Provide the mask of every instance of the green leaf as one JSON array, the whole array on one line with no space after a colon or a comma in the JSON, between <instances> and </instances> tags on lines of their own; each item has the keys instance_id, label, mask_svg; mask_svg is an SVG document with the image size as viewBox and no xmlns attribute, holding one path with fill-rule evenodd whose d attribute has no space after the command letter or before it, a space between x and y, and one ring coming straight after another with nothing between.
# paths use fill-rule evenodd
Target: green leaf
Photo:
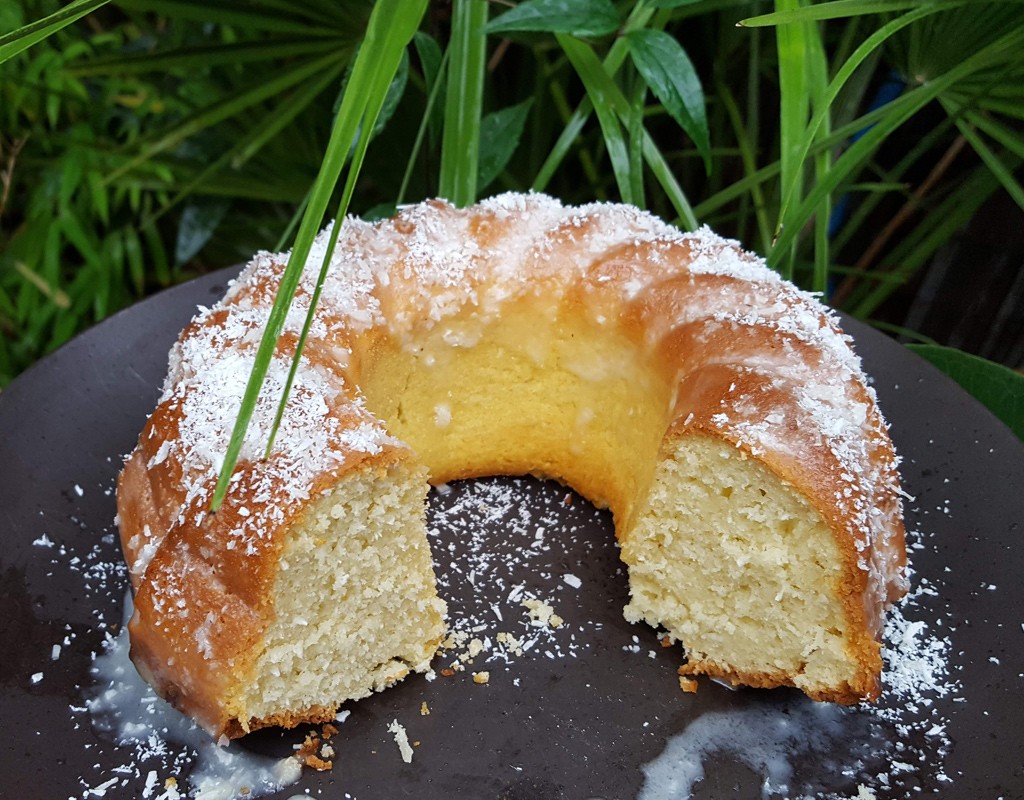
<instances>
[{"instance_id":1,"label":"green leaf","mask_svg":"<svg viewBox=\"0 0 1024 800\"><path fill-rule=\"evenodd\" d=\"M40 20L0 36L0 63L4 62L96 9L106 4L109 0L76 0L72 3Z\"/></svg>"},{"instance_id":2,"label":"green leaf","mask_svg":"<svg viewBox=\"0 0 1024 800\"><path fill-rule=\"evenodd\" d=\"M806 167L799 150L801 135L807 127L810 106L808 83L808 65L811 31L806 24L781 26L776 32L779 90L779 130L781 177L783 186L794 186L797 199L806 179ZM793 239L789 249L776 248L776 254L780 256L775 262L785 278L792 279L796 243ZM783 10L799 8L802 0L775 0L776 8ZM780 217L777 222L777 229L782 227L783 221Z\"/></svg>"},{"instance_id":3,"label":"green leaf","mask_svg":"<svg viewBox=\"0 0 1024 800\"><path fill-rule=\"evenodd\" d=\"M1018 437L1024 440L1024 376L1004 366L950 347L924 344L907 344L909 349L927 360L955 381L1011 429Z\"/></svg>"},{"instance_id":4,"label":"green leaf","mask_svg":"<svg viewBox=\"0 0 1024 800\"><path fill-rule=\"evenodd\" d=\"M689 57L676 39L663 31L640 29L627 34L632 59L643 79L668 112L691 138L704 160L706 170L710 175L711 169L710 139L703 91L699 77Z\"/></svg>"},{"instance_id":5,"label":"green leaf","mask_svg":"<svg viewBox=\"0 0 1024 800\"><path fill-rule=\"evenodd\" d=\"M580 37L600 37L614 33L620 26L620 17L611 0L526 0L487 24L487 33L493 34L516 32L540 32L569 34Z\"/></svg>"},{"instance_id":6,"label":"green leaf","mask_svg":"<svg viewBox=\"0 0 1024 800\"><path fill-rule=\"evenodd\" d=\"M480 138L480 150L478 174L478 192L482 193L507 165L518 146L534 99L529 98L521 103L486 115L481 121Z\"/></svg>"},{"instance_id":7,"label":"green leaf","mask_svg":"<svg viewBox=\"0 0 1024 800\"><path fill-rule=\"evenodd\" d=\"M228 211L230 203L224 200L204 200L192 201L184 208L180 217L175 246L175 262L179 265L189 262L207 244Z\"/></svg>"}]
</instances>

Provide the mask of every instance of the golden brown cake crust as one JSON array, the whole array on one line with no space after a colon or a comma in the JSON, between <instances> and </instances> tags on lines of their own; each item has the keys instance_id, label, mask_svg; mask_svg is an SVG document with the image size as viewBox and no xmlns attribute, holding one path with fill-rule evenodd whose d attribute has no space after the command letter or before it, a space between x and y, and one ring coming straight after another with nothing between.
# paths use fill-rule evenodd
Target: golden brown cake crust
<instances>
[{"instance_id":1,"label":"golden brown cake crust","mask_svg":"<svg viewBox=\"0 0 1024 800\"><path fill-rule=\"evenodd\" d=\"M212 491L258 340L285 258L259 253L215 308L201 310L174 347L163 395L119 477L119 528L137 599L131 625L132 659L158 691L218 735L234 736L256 726L328 719L334 708L307 708L241 722L226 697L250 669L275 611L268 604L285 536L312 501L355 469L386 466L415 457L368 408L360 386L365 369L383 353L414 352L425 339L468 350L511 308L532 309L541 328L560 320L628 341L656 385L670 387L670 403L656 410L667 443L695 433L735 445L806 497L833 531L844 567L839 593L852 631L850 655L861 667L861 682L819 696L844 703L877 696L881 621L885 606L904 593L906 559L895 454L871 389L835 317L812 297L783 282L756 258L708 230L685 234L634 208L603 203L571 209L544 195L508 194L463 211L439 200L413 206L378 224L346 220L277 444L267 460L259 457L329 237L321 235L310 257L224 506L215 515L207 512ZM588 496L613 508L619 537L627 537L635 508L643 503L641 483L629 495L582 486ZM791 684L788 675L734 674L712 663L693 663L687 669L757 686ZM508 461L483 459L433 475L444 480L503 471ZM556 459L531 470L572 482L572 467Z\"/></svg>"}]
</instances>

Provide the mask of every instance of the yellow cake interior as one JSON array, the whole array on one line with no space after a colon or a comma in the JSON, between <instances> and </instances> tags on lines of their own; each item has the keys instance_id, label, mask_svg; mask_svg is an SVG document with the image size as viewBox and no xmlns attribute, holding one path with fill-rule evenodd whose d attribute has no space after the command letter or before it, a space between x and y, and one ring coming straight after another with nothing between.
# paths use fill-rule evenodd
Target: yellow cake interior
<instances>
[{"instance_id":1,"label":"yellow cake interior","mask_svg":"<svg viewBox=\"0 0 1024 800\"><path fill-rule=\"evenodd\" d=\"M811 694L857 680L846 647L844 610L835 596L843 567L831 530L803 496L737 448L704 435L685 435L673 442L662 442L671 414L671 389L660 369L618 328L580 320L580 315L555 315L539 322L536 311L505 314L482 330L472 320L436 329L409 348L385 339L364 357L361 384L371 410L424 461L434 482L485 475L530 473L561 480L613 512L624 561L629 567L632 600L626 618L662 627L686 647L690 670L772 685L791 682Z\"/></svg>"},{"instance_id":2,"label":"yellow cake interior","mask_svg":"<svg viewBox=\"0 0 1024 800\"><path fill-rule=\"evenodd\" d=\"M315 501L292 529L279 562L274 594L275 618L267 630L249 681L238 682L237 695L230 703L237 718L256 722L260 727L273 724L291 725L297 719L333 720L339 698L357 699L398 681L411 670L425 671L444 632L445 603L437 598L431 557L423 532L427 485L425 469L404 461L389 468L371 467L349 475L342 483Z\"/></svg>"}]
</instances>

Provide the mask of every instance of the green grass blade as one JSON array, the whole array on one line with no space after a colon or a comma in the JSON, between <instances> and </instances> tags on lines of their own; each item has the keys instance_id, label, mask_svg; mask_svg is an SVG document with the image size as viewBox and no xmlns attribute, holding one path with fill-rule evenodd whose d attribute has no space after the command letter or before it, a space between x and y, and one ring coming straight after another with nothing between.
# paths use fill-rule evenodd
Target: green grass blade
<instances>
[{"instance_id":1,"label":"green grass blade","mask_svg":"<svg viewBox=\"0 0 1024 800\"><path fill-rule=\"evenodd\" d=\"M453 14L447 87L439 185L439 194L458 206L467 206L475 202L478 178L481 116L486 53L486 28L488 10L486 0L455 0Z\"/></svg>"},{"instance_id":2,"label":"green grass blade","mask_svg":"<svg viewBox=\"0 0 1024 800\"><path fill-rule=\"evenodd\" d=\"M337 65L344 55L333 52L324 56L309 60L293 67L271 81L258 81L248 89L229 99L222 98L200 109L154 141L142 146L141 152L108 175L106 182L110 184L155 156L176 146L186 139L224 120L240 114L260 103Z\"/></svg>"},{"instance_id":3,"label":"green grass blade","mask_svg":"<svg viewBox=\"0 0 1024 800\"><path fill-rule=\"evenodd\" d=\"M757 166L754 153L753 136L749 133L734 96L725 83L720 80L716 82L716 92L726 111L739 147L740 155L746 176L757 174ZM768 216L766 203L761 183L755 181L749 185L750 200L753 206L762 252L767 252L771 244L772 230Z\"/></svg>"},{"instance_id":4,"label":"green grass blade","mask_svg":"<svg viewBox=\"0 0 1024 800\"><path fill-rule=\"evenodd\" d=\"M586 98L563 127L557 141L534 177L532 185L533 191L544 192L558 168L572 149L573 145L585 126L593 109L590 99Z\"/></svg>"},{"instance_id":5,"label":"green grass blade","mask_svg":"<svg viewBox=\"0 0 1024 800\"><path fill-rule=\"evenodd\" d=\"M1020 157L1024 158L1024 137L987 115L971 111L966 113L966 117L971 124L1011 152Z\"/></svg>"},{"instance_id":6,"label":"green grass blade","mask_svg":"<svg viewBox=\"0 0 1024 800\"><path fill-rule=\"evenodd\" d=\"M822 121L820 128L815 133L815 139L829 134L831 127L830 106L826 98L829 69L820 25L807 24L808 59L807 70L811 112L820 112ZM811 289L824 295L828 290L830 262L830 242L828 233L832 206L830 193L825 193L814 211L814 259ZM821 182L830 170L832 155L830 149L821 149L814 156L815 182Z\"/></svg>"},{"instance_id":7,"label":"green grass blade","mask_svg":"<svg viewBox=\"0 0 1024 800\"><path fill-rule=\"evenodd\" d=\"M450 50L445 50L444 55L439 55L439 59L433 72L433 79L428 78L428 84L430 88L422 118L414 141L408 157L405 171L395 199L396 207L404 202L406 193L424 140L432 124L434 111L438 98L444 90L444 77L446 73Z\"/></svg>"},{"instance_id":8,"label":"green grass blade","mask_svg":"<svg viewBox=\"0 0 1024 800\"><path fill-rule=\"evenodd\" d=\"M583 83L598 119L621 198L626 203L634 203L629 152L625 136L619 122L615 107L616 100L620 99L620 110L628 117L628 108L617 87L591 46L567 34L557 33L556 38Z\"/></svg>"},{"instance_id":9,"label":"green grass blade","mask_svg":"<svg viewBox=\"0 0 1024 800\"><path fill-rule=\"evenodd\" d=\"M294 38L278 41L271 40L230 43L197 47L189 47L171 51L146 53L91 60L81 64L72 64L67 67L68 74L79 76L114 74L122 75L176 69L201 69L227 64L237 64L274 59L292 58L337 50L339 42L327 39Z\"/></svg>"},{"instance_id":10,"label":"green grass blade","mask_svg":"<svg viewBox=\"0 0 1024 800\"><path fill-rule=\"evenodd\" d=\"M632 200L638 207L644 207L646 203L643 169L644 155L643 147L645 130L644 125L645 101L648 87L644 82L638 80L634 89L625 121L627 133L629 160L629 175L631 183L631 194Z\"/></svg>"},{"instance_id":11,"label":"green grass blade","mask_svg":"<svg viewBox=\"0 0 1024 800\"><path fill-rule=\"evenodd\" d=\"M744 27L765 27L852 17L861 15L894 12L920 8L922 4L921 0L835 0L831 2L825 2L802 6L789 5L782 7L778 3L776 12L740 20L738 24ZM977 0L931 0L928 4L935 12L958 7Z\"/></svg>"},{"instance_id":12,"label":"green grass blade","mask_svg":"<svg viewBox=\"0 0 1024 800\"><path fill-rule=\"evenodd\" d=\"M662 188L675 210L683 227L688 230L695 230L699 225L698 219L685 193L675 176L673 171L647 131L644 131L643 151L645 161Z\"/></svg>"},{"instance_id":13,"label":"green grass blade","mask_svg":"<svg viewBox=\"0 0 1024 800\"><path fill-rule=\"evenodd\" d=\"M421 31L414 38L414 43L421 67L429 108L425 112L426 132L433 143L441 138L444 121L444 101L445 79L450 49L446 48L443 52L435 39ZM398 194L404 194L404 189ZM418 151L419 147L414 148Z\"/></svg>"},{"instance_id":14,"label":"green grass blade","mask_svg":"<svg viewBox=\"0 0 1024 800\"><path fill-rule=\"evenodd\" d=\"M1019 98L1005 99L993 97L969 98L959 93L951 92L946 95L964 105L974 103L979 108L997 114L1024 121L1024 103Z\"/></svg>"},{"instance_id":15,"label":"green grass blade","mask_svg":"<svg viewBox=\"0 0 1024 800\"><path fill-rule=\"evenodd\" d=\"M776 32L780 106L779 138L781 177L783 186L792 186L798 198L805 182L804 163L800 153L800 142L807 125L809 113L809 92L807 83L807 63L809 56L808 31L805 23L781 26ZM792 279L795 251L791 249L785 256L780 257L777 264L785 277ZM801 0L776 0L776 8L783 12L800 8ZM783 223L781 216L777 223L777 233Z\"/></svg>"},{"instance_id":16,"label":"green grass blade","mask_svg":"<svg viewBox=\"0 0 1024 800\"><path fill-rule=\"evenodd\" d=\"M366 111L374 102L382 104L393 73L385 83L378 79L389 66L396 72L403 50L418 26L426 7L426 0L379 0L372 12L364 41L357 54L320 170L314 182L306 209L261 339L211 503L211 510L216 511L224 499L264 380L312 245L344 165L362 126L367 124ZM302 355L296 351L295 361Z\"/></svg>"},{"instance_id":17,"label":"green grass blade","mask_svg":"<svg viewBox=\"0 0 1024 800\"><path fill-rule=\"evenodd\" d=\"M0 65L4 62L42 41L68 25L106 4L110 0L75 0L64 7L42 19L0 36Z\"/></svg>"}]
</instances>

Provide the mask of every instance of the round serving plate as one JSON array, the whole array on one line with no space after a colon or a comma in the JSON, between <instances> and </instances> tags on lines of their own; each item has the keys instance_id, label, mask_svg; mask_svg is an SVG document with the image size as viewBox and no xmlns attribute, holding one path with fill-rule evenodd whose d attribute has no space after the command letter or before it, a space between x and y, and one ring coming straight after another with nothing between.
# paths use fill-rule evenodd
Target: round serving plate
<instances>
[{"instance_id":1,"label":"round serving plate","mask_svg":"<svg viewBox=\"0 0 1024 800\"><path fill-rule=\"evenodd\" d=\"M1024 445L948 378L898 344L853 320L844 320L877 390L902 462L915 591L887 632L891 662L885 694L877 707L845 709L811 702L795 691L732 690L702 679L697 693L680 692L676 670L684 657L679 646L663 647L655 630L626 623L620 614L628 593L609 518L564 487L527 478L460 482L431 493L430 537L456 637L431 676L413 675L393 689L345 706L332 741L334 770L311 771L273 796L475 798L893 797L1024 798L1024 738L1020 733L1024 672L1024 593L1019 525L1024 516ZM167 740L119 745L85 704L98 691L93 662L120 627L127 588L114 522L116 474L158 396L172 342L199 305L220 298L232 272L228 269L158 294L94 327L26 372L0 394L0 634L3 701L0 705L0 795L57 798L186 796L196 757L189 745ZM231 747L285 757L306 733L271 730L251 735ZM408 735L413 760L404 760L395 732Z\"/></svg>"}]
</instances>

